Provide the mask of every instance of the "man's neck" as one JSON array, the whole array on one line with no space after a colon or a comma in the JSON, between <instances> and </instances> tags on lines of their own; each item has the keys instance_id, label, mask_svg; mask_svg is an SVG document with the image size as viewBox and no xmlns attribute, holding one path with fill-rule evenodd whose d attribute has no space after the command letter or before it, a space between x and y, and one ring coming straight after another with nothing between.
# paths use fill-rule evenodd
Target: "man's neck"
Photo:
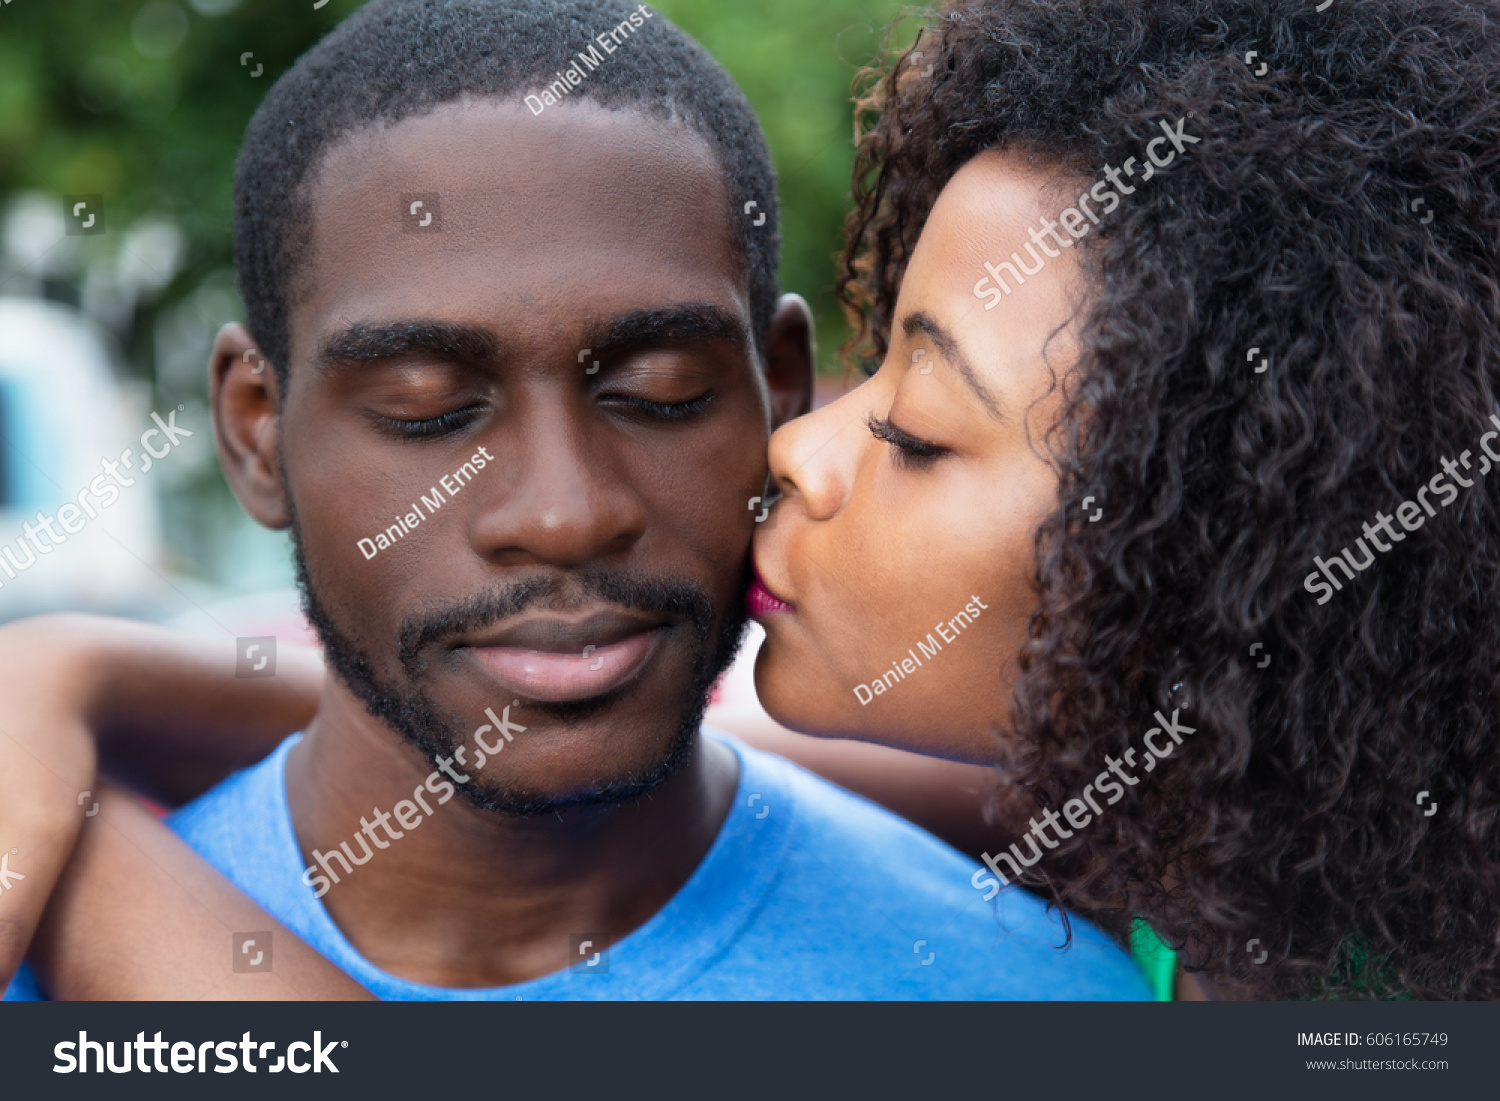
<instances>
[{"instance_id":1,"label":"man's neck","mask_svg":"<svg viewBox=\"0 0 1500 1101\"><path fill-rule=\"evenodd\" d=\"M474 809L458 797L440 805L429 795L432 813L412 829L371 830L362 836L359 823L412 798L432 769L421 754L372 717L342 687L329 687L304 739L292 751L285 776L292 819L305 862L316 870L313 849L328 855L346 841L356 857L365 855L364 837L375 841L370 859L345 874L339 859L327 858L341 880L322 897L329 914L358 951L378 968L411 981L444 987L488 987L528 981L572 964L569 935L604 945L615 943L654 915L690 877L709 849L730 808L738 778L734 754L716 742L696 737L688 763L648 795L623 806L577 808L520 819Z\"/></svg>"}]
</instances>

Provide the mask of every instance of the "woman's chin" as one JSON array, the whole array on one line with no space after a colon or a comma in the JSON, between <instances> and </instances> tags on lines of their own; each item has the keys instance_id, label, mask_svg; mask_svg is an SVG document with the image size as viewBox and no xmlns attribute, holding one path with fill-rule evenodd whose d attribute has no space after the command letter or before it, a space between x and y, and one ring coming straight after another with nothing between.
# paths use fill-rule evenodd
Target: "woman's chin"
<instances>
[{"instance_id":1,"label":"woman's chin","mask_svg":"<svg viewBox=\"0 0 1500 1101\"><path fill-rule=\"evenodd\" d=\"M976 723L976 713L987 718L1004 710L1003 701L996 699L990 707L949 685L937 687L919 677L890 689L880 679L854 689L820 658L820 647L804 645L802 634L772 619L754 662L754 687L762 709L780 726L811 737L853 740L954 762L990 766L999 763L1001 751L991 722Z\"/></svg>"},{"instance_id":2,"label":"woman's chin","mask_svg":"<svg viewBox=\"0 0 1500 1101\"><path fill-rule=\"evenodd\" d=\"M829 707L835 689L808 676L809 668L806 663L781 661L772 652L775 648L769 634L757 655L754 668L755 691L761 706L776 723L794 731L816 737L860 737L857 732L851 732L837 722L836 708Z\"/></svg>"}]
</instances>

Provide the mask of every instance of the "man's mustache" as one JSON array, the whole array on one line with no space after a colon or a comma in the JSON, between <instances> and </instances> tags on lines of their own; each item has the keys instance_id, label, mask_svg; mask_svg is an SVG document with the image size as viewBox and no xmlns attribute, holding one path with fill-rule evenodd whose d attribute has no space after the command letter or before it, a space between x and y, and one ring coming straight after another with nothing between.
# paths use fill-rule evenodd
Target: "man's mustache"
<instances>
[{"instance_id":1,"label":"man's mustache","mask_svg":"<svg viewBox=\"0 0 1500 1101\"><path fill-rule=\"evenodd\" d=\"M694 581L604 571L582 571L568 574L541 574L498 585L455 603L423 611L404 618L399 633L399 659L409 678L417 675L423 668L422 655L438 644L466 634L477 632L531 610L566 611L591 603L606 603L625 609L653 614L663 619L691 624L700 643L709 640L714 619L714 605L707 592Z\"/></svg>"}]
</instances>

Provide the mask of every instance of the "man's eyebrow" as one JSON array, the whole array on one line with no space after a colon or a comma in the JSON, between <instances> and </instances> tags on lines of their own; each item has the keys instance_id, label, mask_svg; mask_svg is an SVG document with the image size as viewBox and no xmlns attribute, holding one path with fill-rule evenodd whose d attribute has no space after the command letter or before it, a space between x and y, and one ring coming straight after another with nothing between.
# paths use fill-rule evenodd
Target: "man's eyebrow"
<instances>
[{"instance_id":1,"label":"man's eyebrow","mask_svg":"<svg viewBox=\"0 0 1500 1101\"><path fill-rule=\"evenodd\" d=\"M427 320L404 320L379 324L355 323L337 332L324 343L314 358L314 365L320 372L357 366L390 359L421 356L465 364L475 364L493 361L498 355L499 345L493 333L484 327Z\"/></svg>"},{"instance_id":2,"label":"man's eyebrow","mask_svg":"<svg viewBox=\"0 0 1500 1101\"><path fill-rule=\"evenodd\" d=\"M499 357L500 344L491 330L478 326L428 320L405 320L376 324L360 322L349 325L326 340L314 358L314 367L325 372L399 358L419 356L468 365L491 363ZM686 303L665 308L634 311L606 320L592 322L585 328L584 343L595 356L651 344L684 344L702 342L723 342L742 352L748 347L748 338L738 316L713 303Z\"/></svg>"},{"instance_id":3,"label":"man's eyebrow","mask_svg":"<svg viewBox=\"0 0 1500 1101\"><path fill-rule=\"evenodd\" d=\"M921 332L931 339L948 363L954 366L972 391L993 417L1003 421L1007 419L1001 411L998 404L988 389L980 379L952 334L927 313L918 309L906 315L901 324L902 331L909 338Z\"/></svg>"},{"instance_id":4,"label":"man's eyebrow","mask_svg":"<svg viewBox=\"0 0 1500 1101\"><path fill-rule=\"evenodd\" d=\"M713 303L691 302L662 308L634 311L608 319L589 322L584 331L584 342L595 356L647 345L675 345L708 342L726 343L741 353L748 349L748 337L742 322L735 314Z\"/></svg>"}]
</instances>

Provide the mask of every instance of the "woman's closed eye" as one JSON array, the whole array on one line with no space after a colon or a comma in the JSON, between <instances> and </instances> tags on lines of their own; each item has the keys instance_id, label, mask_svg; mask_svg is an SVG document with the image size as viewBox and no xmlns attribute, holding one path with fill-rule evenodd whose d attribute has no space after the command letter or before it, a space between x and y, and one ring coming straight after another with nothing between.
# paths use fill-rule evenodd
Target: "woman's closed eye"
<instances>
[{"instance_id":1,"label":"woman's closed eye","mask_svg":"<svg viewBox=\"0 0 1500 1101\"><path fill-rule=\"evenodd\" d=\"M892 458L899 468L916 470L929 468L940 458L950 453L949 449L914 436L898 427L889 419L876 418L872 415L868 422L869 429L875 437L891 445L893 449Z\"/></svg>"}]
</instances>

